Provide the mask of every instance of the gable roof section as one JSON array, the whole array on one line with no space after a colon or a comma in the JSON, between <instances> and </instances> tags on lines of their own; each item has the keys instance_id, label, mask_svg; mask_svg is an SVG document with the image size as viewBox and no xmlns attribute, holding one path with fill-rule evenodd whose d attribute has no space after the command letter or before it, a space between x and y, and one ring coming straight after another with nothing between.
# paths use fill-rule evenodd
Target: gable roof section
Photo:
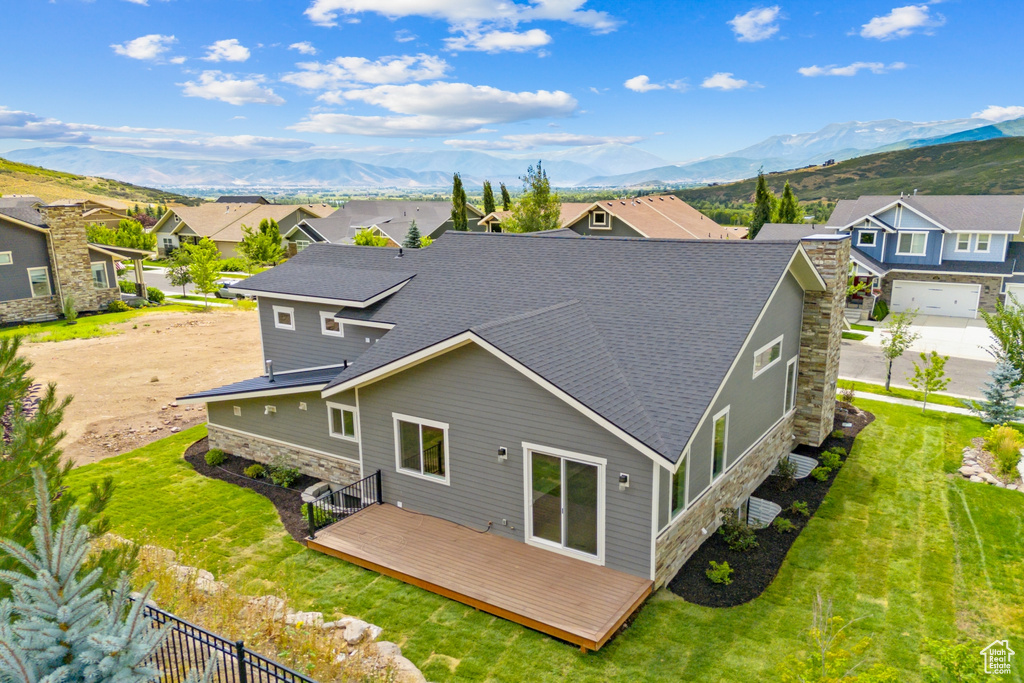
<instances>
[{"instance_id":1,"label":"gable roof section","mask_svg":"<svg viewBox=\"0 0 1024 683\"><path fill-rule=\"evenodd\" d=\"M334 208L327 205L287 205L248 203L219 203L213 202L194 207L173 207L148 232L155 232L175 215L181 219L171 232L180 233L187 227L200 237L207 237L215 241L232 242L241 242L243 235L241 225L256 228L262 219L272 219L279 222L297 212L306 217L314 218L324 213L328 213Z\"/></svg>"},{"instance_id":2,"label":"gable roof section","mask_svg":"<svg viewBox=\"0 0 1024 683\"><path fill-rule=\"evenodd\" d=\"M430 236L451 218L451 203L446 201L375 200L352 200L326 217L305 219L304 223L330 242L337 244L351 244L356 232L360 229L376 225L385 235L398 244L402 244L414 220L421 235ZM474 213L480 213L467 203L467 211L472 209Z\"/></svg>"},{"instance_id":3,"label":"gable roof section","mask_svg":"<svg viewBox=\"0 0 1024 683\"><path fill-rule=\"evenodd\" d=\"M734 233L727 230L674 195L656 195L627 199L605 200L593 203L584 213L588 213L593 209L602 209L623 221L644 237L659 239L726 239L735 238ZM581 214L566 225L567 227L584 218L585 214Z\"/></svg>"},{"instance_id":4,"label":"gable roof section","mask_svg":"<svg viewBox=\"0 0 1024 683\"><path fill-rule=\"evenodd\" d=\"M863 196L855 200L840 200L826 224L838 228L848 227L861 219L879 213L896 204L901 204L939 226L954 232L1020 233L1024 219L1024 195L913 195L909 196Z\"/></svg>"},{"instance_id":5,"label":"gable roof section","mask_svg":"<svg viewBox=\"0 0 1024 683\"><path fill-rule=\"evenodd\" d=\"M414 277L415 273L388 269L375 269L355 267L340 269L324 264L305 264L300 273L294 269L276 267L242 281L230 288L234 291L250 295L333 303L360 308L371 305ZM359 249L375 249L387 252L387 258L395 259L395 250L386 250L376 247L359 247Z\"/></svg>"},{"instance_id":6,"label":"gable roof section","mask_svg":"<svg viewBox=\"0 0 1024 683\"><path fill-rule=\"evenodd\" d=\"M825 234L833 236L836 232L836 228L821 225L807 224L765 223L755 237L755 241L783 240L798 241L813 235Z\"/></svg>"}]
</instances>

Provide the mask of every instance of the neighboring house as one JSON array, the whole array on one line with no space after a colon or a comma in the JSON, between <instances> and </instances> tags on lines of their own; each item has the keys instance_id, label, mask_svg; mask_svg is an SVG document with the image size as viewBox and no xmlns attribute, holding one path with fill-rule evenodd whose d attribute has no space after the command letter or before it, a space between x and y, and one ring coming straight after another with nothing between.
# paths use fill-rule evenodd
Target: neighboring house
<instances>
[{"instance_id":1,"label":"neighboring house","mask_svg":"<svg viewBox=\"0 0 1024 683\"><path fill-rule=\"evenodd\" d=\"M215 203L253 203L267 205L273 203L261 196L255 195L238 195L236 196L220 196Z\"/></svg>"},{"instance_id":2,"label":"neighboring house","mask_svg":"<svg viewBox=\"0 0 1024 683\"><path fill-rule=\"evenodd\" d=\"M258 201L228 203L215 202L193 207L171 207L148 232L156 234L158 253L165 255L183 244L194 244L205 237L213 241L224 257L238 256L237 247L243 238L242 225L256 229L263 219L272 219L278 222L282 236L303 219L330 215L335 208L327 204L295 205L266 204Z\"/></svg>"},{"instance_id":3,"label":"neighboring house","mask_svg":"<svg viewBox=\"0 0 1024 683\"><path fill-rule=\"evenodd\" d=\"M340 245L312 245L287 262L232 287L258 299L262 350L272 373L178 399L207 405L210 446L265 463L277 455L307 474L341 485L372 476L386 505L367 508L316 536L320 549L344 534L345 524L386 510L408 528L377 530L399 556L401 533L422 537L430 517L488 532L478 549L508 554L508 567L498 557L481 581L526 572L515 553L531 551L530 571L548 572L545 591L555 594L572 580L573 569L600 567L610 581L640 581L639 599L671 579L690 555L718 527L723 508L740 507L796 443L818 445L832 430L849 238L835 237L763 244L737 240L678 240L543 238L449 231L427 250L363 249ZM541 618L520 621L593 649L609 635L569 637ZM494 599L471 600L457 590L433 589L508 618ZM367 558L376 541L343 557L400 576ZM477 551L473 540L456 552L461 558ZM437 570L436 562L423 560L413 570Z\"/></svg>"},{"instance_id":4,"label":"neighboring house","mask_svg":"<svg viewBox=\"0 0 1024 683\"><path fill-rule=\"evenodd\" d=\"M851 274L868 287L847 304L865 317L882 298L894 312L917 310L919 314L976 318L981 310L992 311L1008 292L1024 302L1024 240L1021 232L1024 219L1024 195L909 195L905 196L867 196L839 202L825 226L764 226L756 240L797 239L806 231L852 235Z\"/></svg>"},{"instance_id":5,"label":"neighboring house","mask_svg":"<svg viewBox=\"0 0 1024 683\"><path fill-rule=\"evenodd\" d=\"M562 205L560 226L572 230L581 235L639 237L663 239L741 239L746 232L721 226L674 195L657 195L625 199L606 200L590 203L566 203ZM493 212L479 221L480 229L492 232L501 232L500 222L509 212Z\"/></svg>"},{"instance_id":6,"label":"neighboring house","mask_svg":"<svg viewBox=\"0 0 1024 683\"><path fill-rule=\"evenodd\" d=\"M470 230L480 232L502 232L501 223L513 212L509 211L498 210L480 218L475 224L470 224ZM592 206L592 203L563 202L560 206L560 212L559 227L565 227L568 221L578 218L584 210Z\"/></svg>"},{"instance_id":7,"label":"neighboring house","mask_svg":"<svg viewBox=\"0 0 1024 683\"><path fill-rule=\"evenodd\" d=\"M110 302L121 298L116 279L115 261L137 257L119 248L87 243L86 226L89 222L82 204L64 202L42 205L35 197L17 203L17 198L4 198L0 203L0 324L56 318L62 311L65 299L71 295L78 311L103 310Z\"/></svg>"},{"instance_id":8,"label":"neighboring house","mask_svg":"<svg viewBox=\"0 0 1024 683\"><path fill-rule=\"evenodd\" d=\"M437 238L447 230L454 229L451 217L452 206L450 201L374 200L351 200L328 216L320 218L306 218L288 231L281 230L291 254L296 253L313 243L352 244L357 232L366 229L389 240L389 246L401 246L414 220L417 225L417 229L422 237ZM467 203L468 223L471 229L482 214L477 208Z\"/></svg>"},{"instance_id":9,"label":"neighboring house","mask_svg":"<svg viewBox=\"0 0 1024 683\"><path fill-rule=\"evenodd\" d=\"M83 216L89 224L98 224L110 229L117 229L121 220L125 220L130 218L127 213L119 212L112 209L99 207L86 210L83 214Z\"/></svg>"}]
</instances>

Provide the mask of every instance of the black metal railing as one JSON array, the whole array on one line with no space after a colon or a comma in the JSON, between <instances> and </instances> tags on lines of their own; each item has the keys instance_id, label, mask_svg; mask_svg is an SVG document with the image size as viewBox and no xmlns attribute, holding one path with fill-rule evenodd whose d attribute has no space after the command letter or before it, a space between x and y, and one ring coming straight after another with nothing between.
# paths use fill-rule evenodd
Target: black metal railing
<instances>
[{"instance_id":1,"label":"black metal railing","mask_svg":"<svg viewBox=\"0 0 1024 683\"><path fill-rule=\"evenodd\" d=\"M423 454L423 464L424 472L441 476L444 476L444 442L442 440L433 446L424 449Z\"/></svg>"},{"instance_id":2,"label":"black metal railing","mask_svg":"<svg viewBox=\"0 0 1024 683\"><path fill-rule=\"evenodd\" d=\"M382 503L381 471L378 470L372 474L343 488L325 493L311 502L303 504L303 513L307 520L310 540L315 538L316 531L343 519L371 505Z\"/></svg>"},{"instance_id":3,"label":"black metal railing","mask_svg":"<svg viewBox=\"0 0 1024 683\"><path fill-rule=\"evenodd\" d=\"M216 659L216 671L213 680L217 683L317 683L314 679L306 677L274 661L247 649L242 641L230 641L175 616L152 605L145 605L142 611L156 629L170 624L170 633L159 648L152 654L148 663L162 672L160 683L184 681L190 673L204 674L211 660Z\"/></svg>"}]
</instances>

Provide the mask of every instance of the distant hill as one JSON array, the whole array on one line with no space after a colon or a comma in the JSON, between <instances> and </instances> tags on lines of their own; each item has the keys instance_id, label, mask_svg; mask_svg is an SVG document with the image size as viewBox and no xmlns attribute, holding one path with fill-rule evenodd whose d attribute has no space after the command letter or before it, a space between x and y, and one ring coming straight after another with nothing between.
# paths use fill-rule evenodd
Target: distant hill
<instances>
[{"instance_id":1,"label":"distant hill","mask_svg":"<svg viewBox=\"0 0 1024 683\"><path fill-rule=\"evenodd\" d=\"M45 201L86 198L99 199L112 199L131 204L197 204L201 201L194 198L104 178L78 175L20 163L0 158L0 195L19 194L36 196Z\"/></svg>"},{"instance_id":2,"label":"distant hill","mask_svg":"<svg viewBox=\"0 0 1024 683\"><path fill-rule=\"evenodd\" d=\"M958 142L879 153L855 158L830 165L768 174L769 186L779 194L785 183L790 182L799 199L806 201L849 199L871 194L893 194L917 191L928 194L1024 194L1024 137L1002 137L985 140ZM675 193L686 201L703 201L728 204L749 202L753 199L756 177L737 182L683 190Z\"/></svg>"}]
</instances>

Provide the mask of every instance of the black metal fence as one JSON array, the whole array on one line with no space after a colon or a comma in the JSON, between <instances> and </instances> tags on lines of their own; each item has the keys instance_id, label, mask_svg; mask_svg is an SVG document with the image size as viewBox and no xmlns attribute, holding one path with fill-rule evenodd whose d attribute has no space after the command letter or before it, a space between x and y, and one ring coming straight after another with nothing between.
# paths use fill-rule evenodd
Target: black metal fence
<instances>
[{"instance_id":1,"label":"black metal fence","mask_svg":"<svg viewBox=\"0 0 1024 683\"><path fill-rule=\"evenodd\" d=\"M381 470L376 472L356 482L338 490L325 493L310 503L303 504L303 513L307 520L310 539L315 538L316 531L343 519L371 505L382 503Z\"/></svg>"},{"instance_id":2,"label":"black metal fence","mask_svg":"<svg viewBox=\"0 0 1024 683\"><path fill-rule=\"evenodd\" d=\"M246 649L242 641L232 642L151 605L145 605L143 613L157 629L170 623L170 633L161 646L153 655L149 663L163 672L160 683L176 683L184 680L192 671L202 675L212 659L217 659L216 670L213 680L217 683L315 683L317 682L267 658Z\"/></svg>"}]
</instances>

